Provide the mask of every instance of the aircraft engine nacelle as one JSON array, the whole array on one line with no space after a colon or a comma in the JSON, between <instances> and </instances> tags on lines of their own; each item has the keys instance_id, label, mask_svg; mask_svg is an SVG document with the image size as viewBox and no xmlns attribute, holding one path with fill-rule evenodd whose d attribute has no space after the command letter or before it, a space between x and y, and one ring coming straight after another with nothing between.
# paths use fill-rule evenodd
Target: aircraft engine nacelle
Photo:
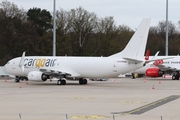
<instances>
[{"instance_id":1,"label":"aircraft engine nacelle","mask_svg":"<svg viewBox=\"0 0 180 120\"><path fill-rule=\"evenodd\" d=\"M163 77L161 76L165 73L158 68L150 68L146 70L146 76L153 77Z\"/></svg>"},{"instance_id":2,"label":"aircraft engine nacelle","mask_svg":"<svg viewBox=\"0 0 180 120\"><path fill-rule=\"evenodd\" d=\"M43 82L47 80L48 76L43 73L39 71L32 71L28 73L28 80L30 80L38 82Z\"/></svg>"}]
</instances>

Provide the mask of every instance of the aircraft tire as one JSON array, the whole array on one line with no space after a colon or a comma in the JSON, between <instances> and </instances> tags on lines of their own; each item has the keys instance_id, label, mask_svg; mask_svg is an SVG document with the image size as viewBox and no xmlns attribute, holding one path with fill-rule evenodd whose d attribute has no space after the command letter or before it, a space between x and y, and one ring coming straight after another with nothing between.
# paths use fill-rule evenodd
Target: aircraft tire
<instances>
[{"instance_id":1,"label":"aircraft tire","mask_svg":"<svg viewBox=\"0 0 180 120\"><path fill-rule=\"evenodd\" d=\"M175 80L176 78L174 74L172 77L172 80Z\"/></svg>"},{"instance_id":2,"label":"aircraft tire","mask_svg":"<svg viewBox=\"0 0 180 120\"><path fill-rule=\"evenodd\" d=\"M60 79L59 81L58 79L57 84L57 85L61 85L62 84Z\"/></svg>"},{"instance_id":3,"label":"aircraft tire","mask_svg":"<svg viewBox=\"0 0 180 120\"><path fill-rule=\"evenodd\" d=\"M79 79L79 84L83 84L83 82L84 82L82 78Z\"/></svg>"},{"instance_id":4,"label":"aircraft tire","mask_svg":"<svg viewBox=\"0 0 180 120\"><path fill-rule=\"evenodd\" d=\"M66 80L61 80L61 84L64 85L66 85Z\"/></svg>"},{"instance_id":5,"label":"aircraft tire","mask_svg":"<svg viewBox=\"0 0 180 120\"><path fill-rule=\"evenodd\" d=\"M16 78L15 81L17 83L21 82L20 81L20 80Z\"/></svg>"},{"instance_id":6,"label":"aircraft tire","mask_svg":"<svg viewBox=\"0 0 180 120\"><path fill-rule=\"evenodd\" d=\"M80 78L79 80L79 84L87 84L87 80L85 79Z\"/></svg>"},{"instance_id":7,"label":"aircraft tire","mask_svg":"<svg viewBox=\"0 0 180 120\"><path fill-rule=\"evenodd\" d=\"M87 84L87 80L85 78L83 81L83 84Z\"/></svg>"},{"instance_id":8,"label":"aircraft tire","mask_svg":"<svg viewBox=\"0 0 180 120\"><path fill-rule=\"evenodd\" d=\"M179 81L179 76L178 75L175 76L177 81L178 79Z\"/></svg>"}]
</instances>

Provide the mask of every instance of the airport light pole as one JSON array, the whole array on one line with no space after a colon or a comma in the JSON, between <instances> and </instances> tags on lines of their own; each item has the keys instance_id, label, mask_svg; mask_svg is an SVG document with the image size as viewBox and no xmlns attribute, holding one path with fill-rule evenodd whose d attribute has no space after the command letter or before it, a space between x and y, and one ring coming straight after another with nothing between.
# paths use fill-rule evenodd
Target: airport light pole
<instances>
[{"instance_id":1,"label":"airport light pole","mask_svg":"<svg viewBox=\"0 0 180 120\"><path fill-rule=\"evenodd\" d=\"M53 19L53 56L56 56L56 13L55 15L56 11L56 7L55 9L56 3L56 1L54 0L54 6Z\"/></svg>"},{"instance_id":2,"label":"airport light pole","mask_svg":"<svg viewBox=\"0 0 180 120\"><path fill-rule=\"evenodd\" d=\"M168 0L166 0L166 48L165 46L166 52L166 56L168 56Z\"/></svg>"}]
</instances>

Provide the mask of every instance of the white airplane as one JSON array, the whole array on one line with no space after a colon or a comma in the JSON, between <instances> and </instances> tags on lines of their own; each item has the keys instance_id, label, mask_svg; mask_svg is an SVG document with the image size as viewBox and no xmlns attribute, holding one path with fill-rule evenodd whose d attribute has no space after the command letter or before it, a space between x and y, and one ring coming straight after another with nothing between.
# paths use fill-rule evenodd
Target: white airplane
<instances>
[{"instance_id":1,"label":"white airplane","mask_svg":"<svg viewBox=\"0 0 180 120\"><path fill-rule=\"evenodd\" d=\"M118 74L123 74L142 67L146 61L144 59L144 54L149 30L150 20L149 18L145 18L141 23L137 30L132 37L123 51L120 52L112 55L108 57L71 57L65 56L61 57L59 56L55 57L51 56L25 56L25 51L22 56L23 57L18 57L11 60L7 62L8 63L4 65L4 70L9 74L17 76L16 81L18 83L21 77L25 77L29 80L30 80L38 82L43 82L53 77L58 78L57 84L60 85L65 85L66 83L66 79L69 80L79 80L79 84L87 84L87 82L86 78L102 78L117 77L120 75Z\"/></svg>"},{"instance_id":2,"label":"white airplane","mask_svg":"<svg viewBox=\"0 0 180 120\"><path fill-rule=\"evenodd\" d=\"M140 74L144 74L149 77L162 77L165 73L169 73L172 74L172 80L179 80L180 74L180 56L157 56L156 58L160 60L157 60L152 63L152 62L147 64L143 67L132 72L135 73ZM163 60L161 59L165 57L170 58L172 59ZM150 56L150 59L152 59L152 56Z\"/></svg>"}]
</instances>

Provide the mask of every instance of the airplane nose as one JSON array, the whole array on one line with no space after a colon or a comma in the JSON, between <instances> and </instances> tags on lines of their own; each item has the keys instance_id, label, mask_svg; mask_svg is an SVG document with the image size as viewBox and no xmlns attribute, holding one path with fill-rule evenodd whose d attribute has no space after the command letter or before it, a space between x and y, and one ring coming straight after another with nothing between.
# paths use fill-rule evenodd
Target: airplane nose
<instances>
[{"instance_id":1,"label":"airplane nose","mask_svg":"<svg viewBox=\"0 0 180 120\"><path fill-rule=\"evenodd\" d=\"M6 71L7 71L8 65L9 64L5 64L3 67L3 70Z\"/></svg>"},{"instance_id":2,"label":"airplane nose","mask_svg":"<svg viewBox=\"0 0 180 120\"><path fill-rule=\"evenodd\" d=\"M3 70L6 71L6 66L7 65L3 66Z\"/></svg>"}]
</instances>

